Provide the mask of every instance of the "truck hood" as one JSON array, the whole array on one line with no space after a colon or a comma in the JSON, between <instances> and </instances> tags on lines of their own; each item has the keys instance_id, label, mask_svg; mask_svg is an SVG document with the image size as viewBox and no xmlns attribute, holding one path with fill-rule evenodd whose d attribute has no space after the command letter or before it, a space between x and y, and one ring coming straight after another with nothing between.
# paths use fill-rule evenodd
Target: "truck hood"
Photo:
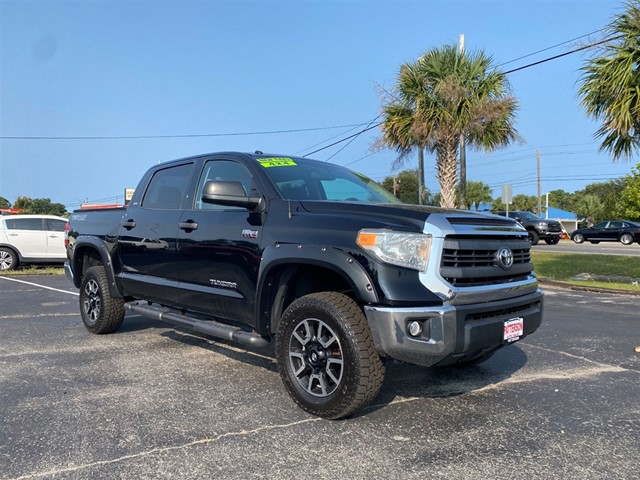
<instances>
[{"instance_id":1,"label":"truck hood","mask_svg":"<svg viewBox=\"0 0 640 480\"><path fill-rule=\"evenodd\" d=\"M384 204L378 203L315 201L303 200L299 202L305 212L320 214L347 216L351 217L355 220L365 218L369 219L376 218L392 227L413 226L422 231L431 229L425 229L426 224L436 227L436 231L443 232L440 234L468 233L472 230L478 233L491 231L494 235L497 231L520 233L527 231L512 219L490 214L456 209L447 209L436 207L405 204Z\"/></svg>"}]
</instances>

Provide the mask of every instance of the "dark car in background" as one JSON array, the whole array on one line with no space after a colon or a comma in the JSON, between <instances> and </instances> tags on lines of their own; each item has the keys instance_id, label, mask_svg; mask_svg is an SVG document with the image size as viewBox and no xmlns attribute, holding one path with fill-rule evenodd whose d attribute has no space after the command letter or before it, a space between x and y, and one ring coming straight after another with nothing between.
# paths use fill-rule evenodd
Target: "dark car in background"
<instances>
[{"instance_id":1,"label":"dark car in background","mask_svg":"<svg viewBox=\"0 0 640 480\"><path fill-rule=\"evenodd\" d=\"M498 215L507 216L514 219L526 229L529 235L529 239L532 245L537 245L539 240L543 240L548 244L553 245L559 242L562 231L562 226L559 221L554 220L544 219L528 211L509 211L508 214L504 211L495 213Z\"/></svg>"},{"instance_id":2,"label":"dark car in background","mask_svg":"<svg viewBox=\"0 0 640 480\"><path fill-rule=\"evenodd\" d=\"M612 221L605 221L597 223L590 227L578 229L571 233L571 238L574 242L579 244L588 241L594 244L604 241L610 241L619 242L625 245L629 245L635 242L640 243L640 223L623 220L616 220Z\"/></svg>"}]
</instances>

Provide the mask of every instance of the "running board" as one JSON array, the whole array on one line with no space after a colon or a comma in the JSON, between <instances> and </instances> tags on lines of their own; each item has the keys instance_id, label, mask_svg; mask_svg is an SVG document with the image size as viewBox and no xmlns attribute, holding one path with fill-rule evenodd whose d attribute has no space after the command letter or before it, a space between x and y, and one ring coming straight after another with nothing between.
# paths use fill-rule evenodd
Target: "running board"
<instances>
[{"instance_id":1,"label":"running board","mask_svg":"<svg viewBox=\"0 0 640 480\"><path fill-rule=\"evenodd\" d=\"M175 311L165 308L152 306L145 302L134 302L125 304L125 309L129 311L145 317L157 320L174 325L187 328L199 333L222 339L230 340L243 345L255 347L264 347L269 345L269 341L258 334L246 331L238 327L225 324L212 320L200 320L176 313Z\"/></svg>"}]
</instances>

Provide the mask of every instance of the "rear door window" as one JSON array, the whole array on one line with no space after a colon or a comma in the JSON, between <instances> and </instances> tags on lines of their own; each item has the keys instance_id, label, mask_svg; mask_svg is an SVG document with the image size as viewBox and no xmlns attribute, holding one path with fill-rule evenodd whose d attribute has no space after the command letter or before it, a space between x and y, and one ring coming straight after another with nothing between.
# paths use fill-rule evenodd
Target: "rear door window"
<instances>
[{"instance_id":1,"label":"rear door window","mask_svg":"<svg viewBox=\"0 0 640 480\"><path fill-rule=\"evenodd\" d=\"M192 171L192 164L185 164L158 170L153 176L148 186L142 201L141 206L146 208L175 210L181 208L182 202L185 195L186 186Z\"/></svg>"},{"instance_id":2,"label":"rear door window","mask_svg":"<svg viewBox=\"0 0 640 480\"><path fill-rule=\"evenodd\" d=\"M22 218L20 219L10 219L6 220L7 229L14 230L45 230L43 226L43 220L40 218Z\"/></svg>"}]
</instances>

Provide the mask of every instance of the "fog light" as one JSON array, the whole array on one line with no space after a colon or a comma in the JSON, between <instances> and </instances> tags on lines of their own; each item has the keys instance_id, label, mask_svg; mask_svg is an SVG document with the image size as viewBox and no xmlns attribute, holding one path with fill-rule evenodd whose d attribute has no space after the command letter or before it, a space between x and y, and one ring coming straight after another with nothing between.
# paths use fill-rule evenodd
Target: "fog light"
<instances>
[{"instance_id":1,"label":"fog light","mask_svg":"<svg viewBox=\"0 0 640 480\"><path fill-rule=\"evenodd\" d=\"M413 337L417 337L421 335L423 330L423 328L421 322L415 321L411 321L408 326L409 334Z\"/></svg>"}]
</instances>

